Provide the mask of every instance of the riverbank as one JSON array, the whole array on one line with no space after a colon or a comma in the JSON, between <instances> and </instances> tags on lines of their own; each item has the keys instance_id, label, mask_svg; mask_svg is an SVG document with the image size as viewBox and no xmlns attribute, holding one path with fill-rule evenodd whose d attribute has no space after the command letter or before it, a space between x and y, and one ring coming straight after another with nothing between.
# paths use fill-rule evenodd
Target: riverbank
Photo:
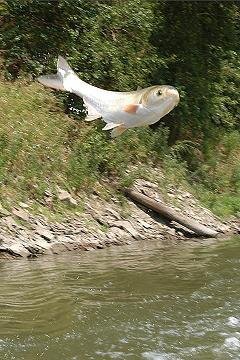
<instances>
[{"instance_id":1,"label":"riverbank","mask_svg":"<svg viewBox=\"0 0 240 360\"><path fill-rule=\"evenodd\" d=\"M20 203L18 207L14 207L11 212L1 209L0 227L0 257L9 258L30 258L42 255L57 254L68 251L86 251L103 248L114 245L129 244L134 241L144 240L175 241L191 239L196 237L193 232L173 222L169 222L153 212L138 205L126 198L123 205L117 196L113 196L105 201L97 191L85 198L82 212L67 217L61 222L51 221L44 215L31 215L28 204ZM240 222L235 218L225 222L221 220L204 207L188 192L173 187L169 189L167 194L162 195L156 183L138 179L132 187L140 192L157 201L166 203L178 212L218 232L219 236L224 236L240 232ZM65 191L65 200L62 192L62 200L72 202L72 206L78 202Z\"/></svg>"},{"instance_id":2,"label":"riverbank","mask_svg":"<svg viewBox=\"0 0 240 360\"><path fill-rule=\"evenodd\" d=\"M207 156L193 146L192 158L200 165L191 173L181 155L182 151L189 150L188 142L178 142L173 146L168 146L169 132L167 127L161 126L157 129L142 128L129 130L122 137L112 140L101 129L104 124L100 121L88 123L64 114L61 101L57 100L53 93L41 87L38 83L22 79L12 83L1 79L0 84L1 95L0 100L1 117L0 146L0 257L32 257L44 254L55 254L71 250L88 250L127 243L138 240L149 240L153 239L178 241L193 237L195 233L171 223L135 204L112 186L129 187L136 185L139 191L146 195L163 202L185 216L192 218L222 234L237 232L237 221L234 217L239 217L239 139L238 132L226 134L216 146L207 146ZM220 220L216 215L222 216L226 221ZM204 207L211 208L215 215Z\"/></svg>"}]
</instances>

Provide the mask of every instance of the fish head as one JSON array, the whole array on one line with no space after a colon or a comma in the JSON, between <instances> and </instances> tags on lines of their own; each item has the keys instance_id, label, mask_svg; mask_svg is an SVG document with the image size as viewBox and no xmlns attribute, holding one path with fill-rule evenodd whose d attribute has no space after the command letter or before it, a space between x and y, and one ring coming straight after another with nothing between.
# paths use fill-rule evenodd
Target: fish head
<instances>
[{"instance_id":1,"label":"fish head","mask_svg":"<svg viewBox=\"0 0 240 360\"><path fill-rule=\"evenodd\" d=\"M165 115L173 109L179 102L180 98L177 89L172 86L166 85L158 85L147 88L146 91L142 97L142 104L147 108L153 112L158 113L160 117L164 116Z\"/></svg>"}]
</instances>

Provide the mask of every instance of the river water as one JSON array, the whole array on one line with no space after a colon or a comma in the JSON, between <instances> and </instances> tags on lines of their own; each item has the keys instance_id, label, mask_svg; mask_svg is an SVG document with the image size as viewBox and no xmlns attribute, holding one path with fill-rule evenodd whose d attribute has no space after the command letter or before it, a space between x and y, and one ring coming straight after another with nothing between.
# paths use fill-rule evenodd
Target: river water
<instances>
[{"instance_id":1,"label":"river water","mask_svg":"<svg viewBox=\"0 0 240 360\"><path fill-rule=\"evenodd\" d=\"M117 247L96 251L42 257L35 260L0 261L0 360L33 360L37 359L56 360L115 359L176 360L219 360L240 360L240 237L226 240L172 243L151 241L139 241L129 246Z\"/></svg>"}]
</instances>

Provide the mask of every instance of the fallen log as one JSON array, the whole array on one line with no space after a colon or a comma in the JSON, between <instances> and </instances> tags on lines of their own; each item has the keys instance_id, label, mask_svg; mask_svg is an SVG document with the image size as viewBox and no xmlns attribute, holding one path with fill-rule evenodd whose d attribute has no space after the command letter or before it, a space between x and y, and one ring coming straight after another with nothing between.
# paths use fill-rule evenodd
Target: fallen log
<instances>
[{"instance_id":1,"label":"fallen log","mask_svg":"<svg viewBox=\"0 0 240 360\"><path fill-rule=\"evenodd\" d=\"M169 220L174 221L182 225L191 230L196 234L200 236L209 237L216 237L218 232L205 226L192 219L190 219L178 213L174 210L161 202L161 203L132 189L127 188L123 190L127 196L133 200L156 212Z\"/></svg>"}]
</instances>

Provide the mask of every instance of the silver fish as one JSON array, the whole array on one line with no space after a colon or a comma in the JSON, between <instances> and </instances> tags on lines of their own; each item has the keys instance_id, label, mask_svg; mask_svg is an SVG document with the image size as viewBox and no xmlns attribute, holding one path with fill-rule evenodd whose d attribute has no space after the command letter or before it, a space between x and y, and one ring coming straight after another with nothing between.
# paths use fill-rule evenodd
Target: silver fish
<instances>
[{"instance_id":1,"label":"silver fish","mask_svg":"<svg viewBox=\"0 0 240 360\"><path fill-rule=\"evenodd\" d=\"M77 76L63 57L59 56L57 66L57 73L55 74L38 77L38 81L42 84L49 87L60 90L65 90L73 93L79 96L83 99L88 114L85 120L90 121L101 118L107 123L102 130L111 130L111 136L116 137L123 133L126 129L154 124L156 122L171 111L179 102L179 93L173 86L165 85L157 85L135 91L125 92L117 92L104 90L91 85L83 81Z\"/></svg>"}]
</instances>

